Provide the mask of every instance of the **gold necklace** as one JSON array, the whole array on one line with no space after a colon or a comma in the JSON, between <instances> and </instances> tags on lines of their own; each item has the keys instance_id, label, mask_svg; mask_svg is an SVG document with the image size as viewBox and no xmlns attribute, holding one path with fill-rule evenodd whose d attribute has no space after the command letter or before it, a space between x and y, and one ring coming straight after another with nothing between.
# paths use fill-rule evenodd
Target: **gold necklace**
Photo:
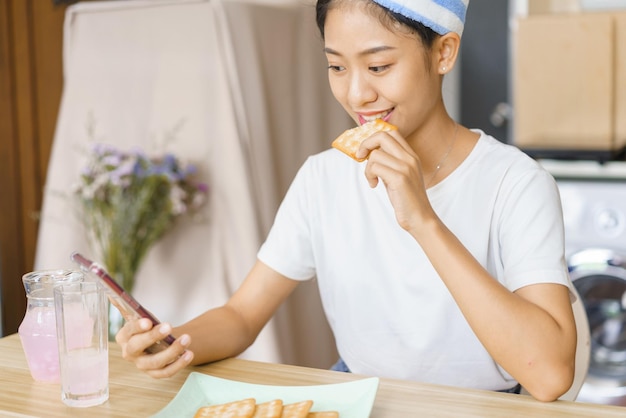
<instances>
[{"instance_id":1,"label":"gold necklace","mask_svg":"<svg viewBox=\"0 0 626 418\"><path fill-rule=\"evenodd\" d=\"M458 130L458 126L459 126L456 122L455 125L455 131L454 135L453 140L442 158L436 166L434 171L433 172L430 176L428 180L425 184L428 187L432 182L435 178L442 166L445 162L450 154L453 148L457 138Z\"/></svg>"}]
</instances>

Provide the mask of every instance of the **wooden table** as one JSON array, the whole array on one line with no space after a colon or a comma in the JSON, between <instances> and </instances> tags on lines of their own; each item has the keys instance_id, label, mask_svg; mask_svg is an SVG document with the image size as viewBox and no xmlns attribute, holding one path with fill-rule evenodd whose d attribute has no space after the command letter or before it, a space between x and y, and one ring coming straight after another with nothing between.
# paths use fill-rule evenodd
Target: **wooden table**
<instances>
[{"instance_id":1,"label":"wooden table","mask_svg":"<svg viewBox=\"0 0 626 418\"><path fill-rule=\"evenodd\" d=\"M0 339L0 417L103 417L128 418L147 417L157 412L170 402L178 391L190 372L195 371L219 377L248 382L281 385L306 385L345 382L364 377L357 375L309 368L232 359L197 367L190 367L172 378L159 380L151 378L121 358L119 345L112 343L110 347L110 399L102 405L89 408L69 408L60 401L60 385L39 383L33 380L29 372L18 335L11 335ZM444 417L508 417L584 417L595 418L626 417L626 407L613 406L561 401L550 403L539 402L527 396L455 388L389 379L381 379L371 418Z\"/></svg>"}]
</instances>

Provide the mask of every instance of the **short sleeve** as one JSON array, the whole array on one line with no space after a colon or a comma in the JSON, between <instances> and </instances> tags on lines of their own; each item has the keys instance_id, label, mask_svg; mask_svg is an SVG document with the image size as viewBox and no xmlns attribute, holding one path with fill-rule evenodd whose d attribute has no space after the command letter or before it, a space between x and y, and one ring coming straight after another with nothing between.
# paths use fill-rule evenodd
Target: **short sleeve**
<instances>
[{"instance_id":1,"label":"short sleeve","mask_svg":"<svg viewBox=\"0 0 626 418\"><path fill-rule=\"evenodd\" d=\"M504 277L506 286L513 291L530 284L539 283L556 283L570 286L564 254L564 230L559 193L555 181L551 175L541 168L525 172L519 178L509 175L505 181L507 193L503 198L503 203L500 209L499 241L504 269Z\"/></svg>"},{"instance_id":2,"label":"short sleeve","mask_svg":"<svg viewBox=\"0 0 626 418\"><path fill-rule=\"evenodd\" d=\"M289 188L277 212L274 222L266 239L262 245L257 255L258 259L279 273L291 279L298 280L306 280L312 278L315 274L315 266L311 238L311 209L310 205L311 193L315 188L308 187L310 182L312 166L309 158L300 169Z\"/></svg>"}]
</instances>

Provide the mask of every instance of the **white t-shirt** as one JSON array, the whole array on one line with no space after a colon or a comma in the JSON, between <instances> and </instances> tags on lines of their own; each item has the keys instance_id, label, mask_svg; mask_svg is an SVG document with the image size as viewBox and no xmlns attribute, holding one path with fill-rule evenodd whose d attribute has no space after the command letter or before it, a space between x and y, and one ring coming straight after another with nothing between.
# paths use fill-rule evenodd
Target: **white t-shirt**
<instances>
[{"instance_id":1,"label":"white t-shirt","mask_svg":"<svg viewBox=\"0 0 626 418\"><path fill-rule=\"evenodd\" d=\"M339 354L353 373L493 390L508 389L517 383L496 364L473 333L450 294L416 241L397 224L394 212L382 181L372 190L364 177L365 163L357 163L336 150L330 149L309 158L299 171L277 213L274 225L258 254L260 260L278 272L292 279L305 280L316 276L324 309L335 337ZM480 140L465 161L443 181L428 190L428 197L438 216L483 266L510 291L535 283L558 283L570 286L565 260L562 215L557 186L551 175L518 149L500 142L480 131Z\"/></svg>"}]
</instances>

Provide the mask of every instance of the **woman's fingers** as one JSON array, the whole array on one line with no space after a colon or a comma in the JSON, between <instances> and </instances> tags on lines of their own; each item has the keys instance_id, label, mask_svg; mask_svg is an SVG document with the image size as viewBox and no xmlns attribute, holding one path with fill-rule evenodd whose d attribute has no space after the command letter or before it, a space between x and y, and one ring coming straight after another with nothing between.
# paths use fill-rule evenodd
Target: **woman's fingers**
<instances>
[{"instance_id":1,"label":"woman's fingers","mask_svg":"<svg viewBox=\"0 0 626 418\"><path fill-rule=\"evenodd\" d=\"M151 320L143 318L142 319L126 322L116 335L116 342L122 346L122 353L124 359L131 360L140 355L150 346L160 339L160 335L159 328L153 328Z\"/></svg>"},{"instance_id":2,"label":"woman's fingers","mask_svg":"<svg viewBox=\"0 0 626 418\"><path fill-rule=\"evenodd\" d=\"M398 132L392 132L378 133L365 140L361 146L366 152L370 152L364 173L370 187L376 187L381 180L384 184L391 203L394 209L397 221L402 228L409 230L420 224L424 216L429 215L431 208L426 193L420 160L416 153L411 149Z\"/></svg>"},{"instance_id":3,"label":"woman's fingers","mask_svg":"<svg viewBox=\"0 0 626 418\"><path fill-rule=\"evenodd\" d=\"M176 339L171 345L162 351L151 354L146 353L146 349L165 338L172 330L168 323L162 323L153 327L150 320L143 318L135 321L128 321L116 335L116 341L121 345L123 358L134 363L137 368L156 378L169 377L190 364L194 356L192 352L187 350L191 341L189 335L185 334Z\"/></svg>"},{"instance_id":4,"label":"woman's fingers","mask_svg":"<svg viewBox=\"0 0 626 418\"><path fill-rule=\"evenodd\" d=\"M369 153L365 174L370 187L376 187L380 178L386 184L397 183L398 180L404 183L413 183L421 178L421 170L418 158L398 132L394 131L374 134L362 143L358 155L365 153Z\"/></svg>"},{"instance_id":5,"label":"woman's fingers","mask_svg":"<svg viewBox=\"0 0 626 418\"><path fill-rule=\"evenodd\" d=\"M193 352L187 350L190 340L189 336L186 334L175 340L173 344L165 350L152 354L145 354L140 356L135 359L135 364L137 368L156 378L160 378L169 377L173 375L190 364L194 357Z\"/></svg>"},{"instance_id":6,"label":"woman's fingers","mask_svg":"<svg viewBox=\"0 0 626 418\"><path fill-rule=\"evenodd\" d=\"M174 361L161 368L151 369L147 369L146 372L149 375L154 378L165 378L170 377L174 375L189 365L193 358L193 352L189 351L185 351L185 355L180 356Z\"/></svg>"},{"instance_id":7,"label":"woman's fingers","mask_svg":"<svg viewBox=\"0 0 626 418\"><path fill-rule=\"evenodd\" d=\"M356 154L356 158L364 158L371 155L371 152L377 149L381 149L386 153L397 158L402 158L402 156L407 154L414 155L414 153L410 146L398 132L394 130L395 131L379 132L375 133L362 142Z\"/></svg>"}]
</instances>

